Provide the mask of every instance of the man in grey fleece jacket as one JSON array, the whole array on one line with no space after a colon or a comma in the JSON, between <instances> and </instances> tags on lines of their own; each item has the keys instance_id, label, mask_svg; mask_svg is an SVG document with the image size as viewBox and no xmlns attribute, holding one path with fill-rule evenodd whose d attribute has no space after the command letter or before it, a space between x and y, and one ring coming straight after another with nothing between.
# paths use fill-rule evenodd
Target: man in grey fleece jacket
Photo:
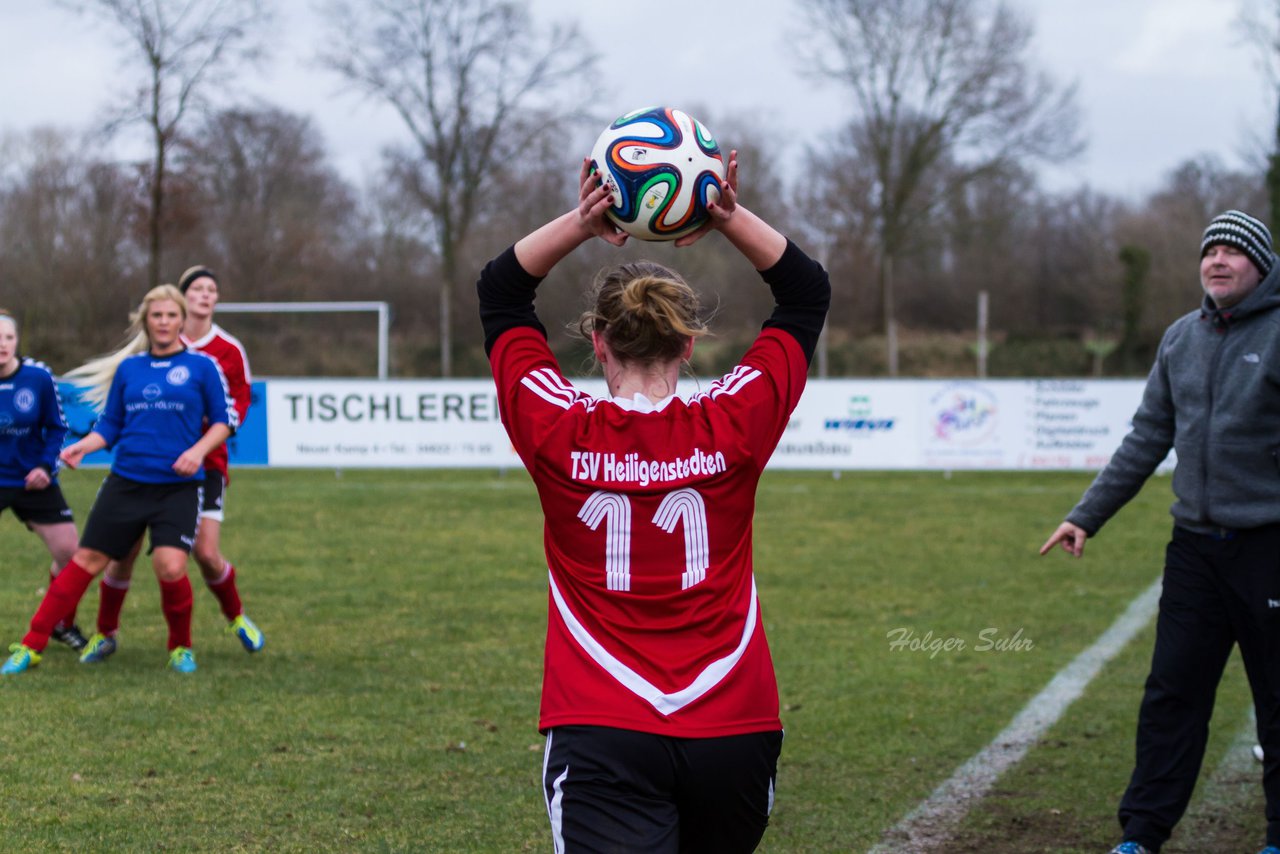
<instances>
[{"instance_id":1,"label":"man in grey fleece jacket","mask_svg":"<svg viewBox=\"0 0 1280 854\"><path fill-rule=\"evenodd\" d=\"M1200 309L1178 319L1165 332L1129 434L1065 520L1041 548L1042 556L1057 545L1078 558L1092 535L1139 491L1171 449L1176 450L1174 528L1166 553L1155 650L1139 714L1135 768L1118 810L1124 841L1112 851L1127 854L1157 853L1183 814L1190 799L1203 758L1216 689L1233 645L1239 643L1253 694L1264 760L1267 830L1265 854L1280 854L1280 807L1280 270L1267 227L1240 211L1228 211L1212 219L1202 238L1200 273L1204 296Z\"/></svg>"}]
</instances>

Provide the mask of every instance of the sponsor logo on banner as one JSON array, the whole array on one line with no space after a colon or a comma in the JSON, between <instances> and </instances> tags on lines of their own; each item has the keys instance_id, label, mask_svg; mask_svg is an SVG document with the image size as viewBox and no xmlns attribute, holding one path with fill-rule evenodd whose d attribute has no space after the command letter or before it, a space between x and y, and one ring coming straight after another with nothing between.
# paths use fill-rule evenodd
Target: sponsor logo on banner
<instances>
[{"instance_id":1,"label":"sponsor logo on banner","mask_svg":"<svg viewBox=\"0 0 1280 854\"><path fill-rule=\"evenodd\" d=\"M994 436L997 426L999 411L996 398L991 391L975 383L954 383L944 387L929 400L931 435L935 441L958 447L967 447L981 444Z\"/></svg>"},{"instance_id":2,"label":"sponsor logo on banner","mask_svg":"<svg viewBox=\"0 0 1280 854\"><path fill-rule=\"evenodd\" d=\"M868 435L875 432L886 432L894 429L897 417L877 417L874 411L871 395L859 394L848 396L845 416L824 418L824 430L852 433L856 435Z\"/></svg>"}]
</instances>

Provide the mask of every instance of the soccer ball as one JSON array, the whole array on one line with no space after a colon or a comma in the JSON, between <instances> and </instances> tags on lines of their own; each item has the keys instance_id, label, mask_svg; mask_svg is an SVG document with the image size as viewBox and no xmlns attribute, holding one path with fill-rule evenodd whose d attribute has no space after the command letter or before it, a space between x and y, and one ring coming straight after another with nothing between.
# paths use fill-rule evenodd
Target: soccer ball
<instances>
[{"instance_id":1,"label":"soccer ball","mask_svg":"<svg viewBox=\"0 0 1280 854\"><path fill-rule=\"evenodd\" d=\"M664 107L651 107L632 111L615 120L598 138L592 150L592 166L613 189L614 203L606 213L622 230L642 240L668 242L698 229L708 219L706 204L718 200L726 169L717 143L705 126L681 110Z\"/></svg>"}]
</instances>

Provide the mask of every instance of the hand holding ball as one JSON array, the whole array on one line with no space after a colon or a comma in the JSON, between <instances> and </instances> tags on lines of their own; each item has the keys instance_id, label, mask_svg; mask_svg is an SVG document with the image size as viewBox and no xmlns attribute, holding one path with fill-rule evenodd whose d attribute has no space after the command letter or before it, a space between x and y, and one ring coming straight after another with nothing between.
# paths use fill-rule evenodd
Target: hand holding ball
<instances>
[{"instance_id":1,"label":"hand holding ball","mask_svg":"<svg viewBox=\"0 0 1280 854\"><path fill-rule=\"evenodd\" d=\"M706 205L719 199L721 182L725 179L725 166L717 143L705 126L678 108L653 107L630 112L614 121L599 137L592 151L592 165L614 192L614 203L606 215L628 234L645 241L671 241L697 230L708 220Z\"/></svg>"}]
</instances>

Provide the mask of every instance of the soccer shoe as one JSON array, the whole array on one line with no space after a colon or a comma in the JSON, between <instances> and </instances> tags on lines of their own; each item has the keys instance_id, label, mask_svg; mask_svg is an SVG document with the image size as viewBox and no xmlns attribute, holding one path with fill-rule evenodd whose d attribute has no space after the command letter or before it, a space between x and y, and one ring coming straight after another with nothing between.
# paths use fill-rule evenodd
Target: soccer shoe
<instances>
[{"instance_id":1,"label":"soccer shoe","mask_svg":"<svg viewBox=\"0 0 1280 854\"><path fill-rule=\"evenodd\" d=\"M1263 748L1259 745L1255 744L1252 748L1252 754L1256 761L1261 762L1264 760L1264 753Z\"/></svg>"},{"instance_id":2,"label":"soccer shoe","mask_svg":"<svg viewBox=\"0 0 1280 854\"><path fill-rule=\"evenodd\" d=\"M81 664L98 663L103 662L117 650L117 641L114 635L108 636L95 632L88 641L79 659Z\"/></svg>"},{"instance_id":3,"label":"soccer shoe","mask_svg":"<svg viewBox=\"0 0 1280 854\"><path fill-rule=\"evenodd\" d=\"M82 651L88 642L77 625L73 625L67 626L60 626L55 628L51 634L51 638L70 647L74 651Z\"/></svg>"},{"instance_id":4,"label":"soccer shoe","mask_svg":"<svg viewBox=\"0 0 1280 854\"><path fill-rule=\"evenodd\" d=\"M1137 842L1133 841L1124 841L1111 850L1110 854L1153 854L1149 849Z\"/></svg>"},{"instance_id":5,"label":"soccer shoe","mask_svg":"<svg viewBox=\"0 0 1280 854\"><path fill-rule=\"evenodd\" d=\"M0 668L0 675L16 675L38 665L42 658L41 654L21 643L12 644L9 648L12 653Z\"/></svg>"},{"instance_id":6,"label":"soccer shoe","mask_svg":"<svg viewBox=\"0 0 1280 854\"><path fill-rule=\"evenodd\" d=\"M232 621L227 628L227 632L234 634L240 641L247 652L252 653L261 650L265 642L265 638L263 634L253 622L242 613Z\"/></svg>"},{"instance_id":7,"label":"soccer shoe","mask_svg":"<svg viewBox=\"0 0 1280 854\"><path fill-rule=\"evenodd\" d=\"M194 673L197 667L193 651L189 648L180 646L171 650L167 666L174 671L181 673Z\"/></svg>"}]
</instances>

